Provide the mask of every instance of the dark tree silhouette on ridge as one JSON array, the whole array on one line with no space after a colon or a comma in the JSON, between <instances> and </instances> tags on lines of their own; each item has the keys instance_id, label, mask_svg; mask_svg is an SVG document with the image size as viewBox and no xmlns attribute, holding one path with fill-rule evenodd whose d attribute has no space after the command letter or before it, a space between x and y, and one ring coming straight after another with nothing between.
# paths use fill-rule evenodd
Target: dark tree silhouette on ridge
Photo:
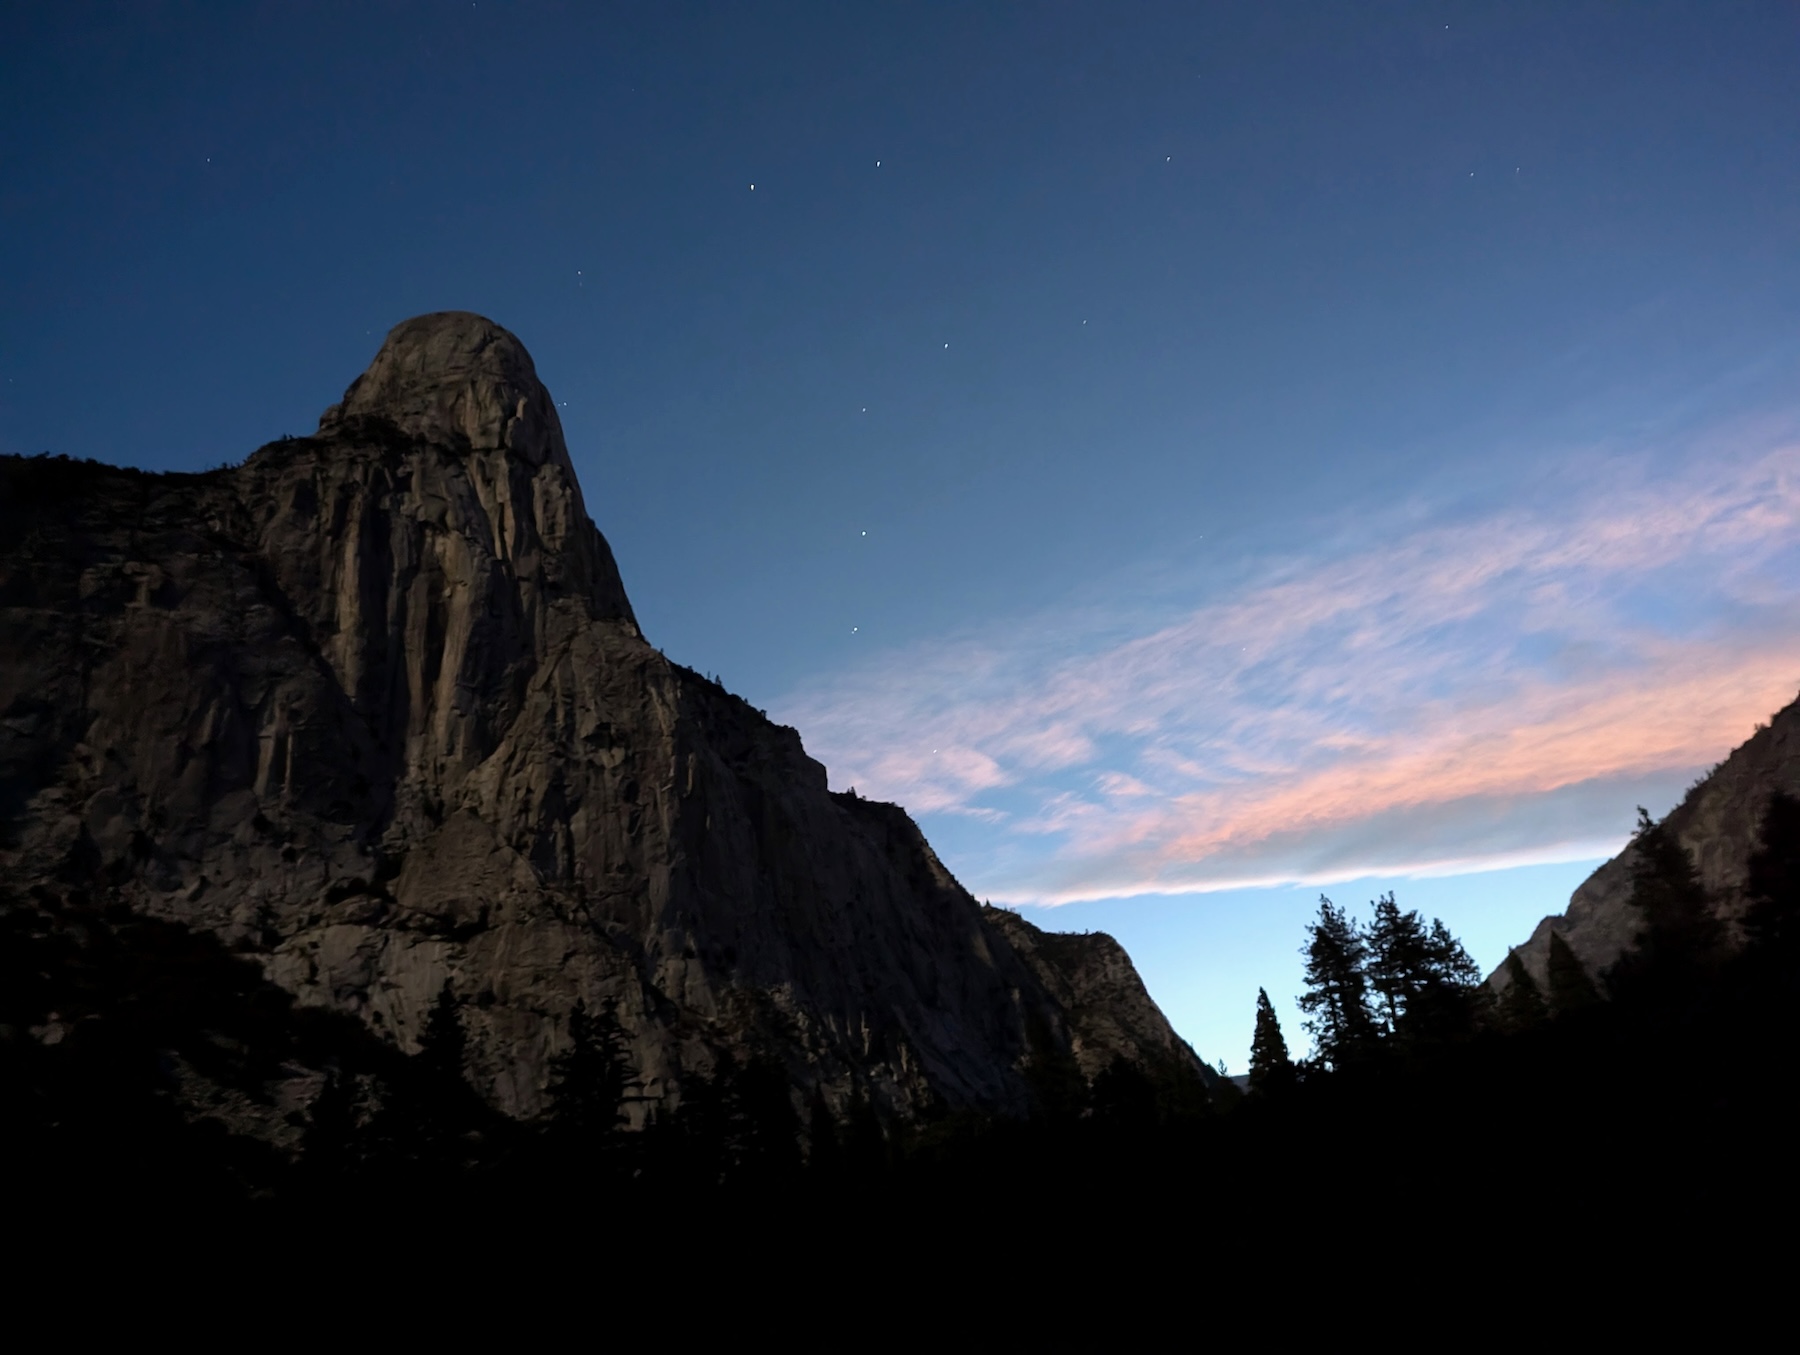
<instances>
[{"instance_id":1,"label":"dark tree silhouette on ridge","mask_svg":"<svg viewBox=\"0 0 1800 1355\"><path fill-rule=\"evenodd\" d=\"M1680 1000L1682 994L1692 992L1718 967L1724 935L1690 855L1664 823L1657 823L1640 805L1634 842L1631 901L1643 921L1634 946L1611 969L1606 977L1614 995L1661 1003Z\"/></svg>"},{"instance_id":2,"label":"dark tree silhouette on ridge","mask_svg":"<svg viewBox=\"0 0 1800 1355\"><path fill-rule=\"evenodd\" d=\"M1800 799L1779 790L1771 796L1761 821L1758 847L1749 860L1746 883L1747 909L1743 924L1751 946L1764 958L1790 974L1795 968L1796 953L1800 951Z\"/></svg>"},{"instance_id":3,"label":"dark tree silhouette on ridge","mask_svg":"<svg viewBox=\"0 0 1800 1355\"><path fill-rule=\"evenodd\" d=\"M1498 1015L1503 1028L1512 1031L1523 1031L1541 1024L1548 1014L1548 1009L1539 987L1516 952L1510 952L1502 967L1508 978L1508 984L1499 1001Z\"/></svg>"},{"instance_id":4,"label":"dark tree silhouette on ridge","mask_svg":"<svg viewBox=\"0 0 1800 1355\"><path fill-rule=\"evenodd\" d=\"M1562 1017L1594 1007L1601 999L1593 979L1560 932L1551 930L1547 966L1549 1009L1553 1016Z\"/></svg>"}]
</instances>

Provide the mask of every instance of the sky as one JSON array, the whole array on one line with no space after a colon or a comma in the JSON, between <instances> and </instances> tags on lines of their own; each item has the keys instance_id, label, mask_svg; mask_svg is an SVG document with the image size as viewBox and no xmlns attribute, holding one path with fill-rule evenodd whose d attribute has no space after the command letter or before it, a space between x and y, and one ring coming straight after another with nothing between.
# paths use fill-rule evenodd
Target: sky
<instances>
[{"instance_id":1,"label":"sky","mask_svg":"<svg viewBox=\"0 0 1800 1355\"><path fill-rule=\"evenodd\" d=\"M315 424L401 318L438 309L479 310L521 336L558 403L584 492L652 642L798 728L837 786L906 805L968 888L1054 929L1107 930L1127 945L1157 1000L1206 1059L1244 1066L1257 987L1266 986L1297 1049L1302 930L1322 891L1357 910L1383 890L1447 922L1490 967L1625 838L1640 802L1657 814L1800 689L1800 398L1800 10L1789 4L521 4L12 5L0 13L0 453L52 451L165 470L214 466Z\"/></svg>"}]
</instances>

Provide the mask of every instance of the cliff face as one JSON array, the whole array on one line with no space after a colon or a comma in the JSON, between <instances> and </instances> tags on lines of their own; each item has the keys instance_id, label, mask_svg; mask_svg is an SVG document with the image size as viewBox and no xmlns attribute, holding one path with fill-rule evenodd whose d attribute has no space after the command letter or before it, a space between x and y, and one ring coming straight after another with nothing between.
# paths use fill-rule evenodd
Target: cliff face
<instances>
[{"instance_id":1,"label":"cliff face","mask_svg":"<svg viewBox=\"0 0 1800 1355\"><path fill-rule=\"evenodd\" d=\"M983 915L989 925L1002 933L1064 1013L1077 1066L1090 1082L1119 1058L1156 1071L1196 1071L1208 1085L1219 1078L1175 1032L1155 1005L1123 947L1105 933L1047 933L1013 912L984 906Z\"/></svg>"},{"instance_id":2,"label":"cliff face","mask_svg":"<svg viewBox=\"0 0 1800 1355\"><path fill-rule=\"evenodd\" d=\"M649 1096L668 1100L725 1052L775 1056L797 1088L839 1106L857 1089L901 1117L935 1105L1022 1109L1028 1025L1075 1049L1199 1069L1144 993L1122 951L1104 938L1056 938L1061 950L1096 953L1056 971L1102 977L1058 982L1012 922L983 915L900 809L833 794L796 734L660 654L641 637L608 546L586 514L553 405L516 338L481 317L446 313L401 324L313 436L266 445L239 467L183 477L42 460L0 460L0 876L15 895L80 889L223 940L301 1002L351 1014L400 1049L414 1048L429 1007L448 981L469 1032L470 1077L489 1101L514 1116L538 1113L572 1004L616 1002Z\"/></svg>"},{"instance_id":3,"label":"cliff face","mask_svg":"<svg viewBox=\"0 0 1800 1355\"><path fill-rule=\"evenodd\" d=\"M1743 914L1748 861L1758 846L1762 816L1774 791L1800 794L1800 700L1785 707L1697 784L1663 822L1692 859L1720 917L1731 924ZM1560 933L1591 975L1599 976L1633 945L1643 922L1631 899L1636 849L1631 845L1600 867L1574 891L1567 911L1544 918L1527 941L1514 950L1539 986L1547 986L1547 963L1552 932ZM1499 991L1507 982L1503 968L1488 980Z\"/></svg>"}]
</instances>

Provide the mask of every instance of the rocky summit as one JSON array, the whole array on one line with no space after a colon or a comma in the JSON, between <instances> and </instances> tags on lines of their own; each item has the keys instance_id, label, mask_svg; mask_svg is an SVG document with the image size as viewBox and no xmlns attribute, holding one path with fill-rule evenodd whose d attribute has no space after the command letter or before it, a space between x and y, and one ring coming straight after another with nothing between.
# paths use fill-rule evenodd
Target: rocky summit
<instances>
[{"instance_id":1,"label":"rocky summit","mask_svg":"<svg viewBox=\"0 0 1800 1355\"><path fill-rule=\"evenodd\" d=\"M431 1011L448 993L467 1033L466 1075L488 1104L518 1119L539 1116L575 1003L617 1012L643 1092L632 1114L680 1102L684 1085L730 1059L772 1061L785 1071L795 1105L863 1103L896 1120L938 1109L1025 1110L1035 1062L1072 1059L1089 1078L1118 1058L1161 1076L1212 1077L1152 1004L1125 954L1106 936L1053 936L974 902L899 808L832 791L797 734L662 654L642 637L608 545L587 514L553 402L516 337L479 316L447 312L401 323L312 436L269 443L235 468L161 475L51 458L0 459L0 885L18 908L97 900L115 913L212 939L254 963L297 1006L347 1015L394 1050L415 1050ZM296 1055L239 1107L239 1120L304 1106L323 1074ZM188 1101L215 1105L197 1068ZM37 1037L56 1039L58 1013L44 1013Z\"/></svg>"}]
</instances>

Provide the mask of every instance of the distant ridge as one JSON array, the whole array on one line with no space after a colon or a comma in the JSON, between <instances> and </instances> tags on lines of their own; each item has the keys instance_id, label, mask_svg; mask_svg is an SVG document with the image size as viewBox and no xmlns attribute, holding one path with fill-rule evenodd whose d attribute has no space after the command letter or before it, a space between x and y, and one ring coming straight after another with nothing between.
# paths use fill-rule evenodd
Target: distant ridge
<instances>
[{"instance_id":1,"label":"distant ridge","mask_svg":"<svg viewBox=\"0 0 1800 1355\"><path fill-rule=\"evenodd\" d=\"M1719 917L1728 924L1728 936L1734 936L1746 905L1745 884L1750 855L1756 850L1763 815L1772 794L1778 791L1800 795L1800 699L1786 706L1695 785L1663 823L1692 858ZM1591 976L1600 977L1633 945L1643 921L1631 900L1636 846L1631 845L1598 868L1573 892L1567 911L1543 918L1527 941L1512 951L1541 988L1548 986L1548 963L1552 934L1561 936ZM1487 981L1497 991L1504 991L1510 982L1503 965Z\"/></svg>"}]
</instances>

